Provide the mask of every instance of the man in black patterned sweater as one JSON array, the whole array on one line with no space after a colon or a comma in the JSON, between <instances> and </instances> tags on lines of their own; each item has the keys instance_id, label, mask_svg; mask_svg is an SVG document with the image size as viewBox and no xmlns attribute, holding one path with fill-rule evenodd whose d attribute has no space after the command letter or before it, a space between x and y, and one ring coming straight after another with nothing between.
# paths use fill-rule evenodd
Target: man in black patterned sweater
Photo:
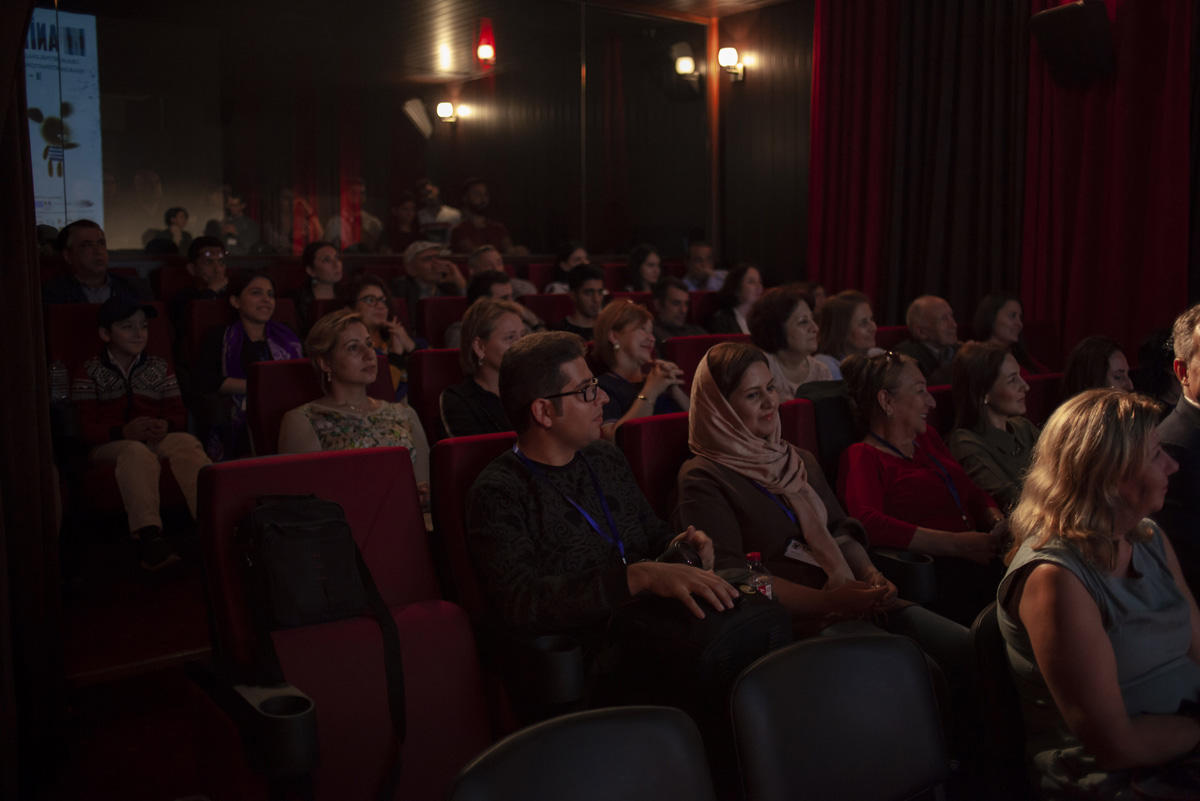
<instances>
[{"instance_id":1,"label":"man in black patterned sweater","mask_svg":"<svg viewBox=\"0 0 1200 801\"><path fill-rule=\"evenodd\" d=\"M676 598L697 617L732 607L737 590L711 571L713 551L709 537L693 527L675 536L655 514L634 480L624 455L613 445L600 439L601 411L607 399L584 360L584 343L578 336L564 332L546 332L525 336L505 353L500 368L500 396L518 435L517 447L497 458L482 472L470 491L467 514L472 557L489 603L509 630L528 633L571 632L583 635L602 633L613 611L640 593ZM677 540L687 541L699 554L704 567L651 561Z\"/></svg>"}]
</instances>

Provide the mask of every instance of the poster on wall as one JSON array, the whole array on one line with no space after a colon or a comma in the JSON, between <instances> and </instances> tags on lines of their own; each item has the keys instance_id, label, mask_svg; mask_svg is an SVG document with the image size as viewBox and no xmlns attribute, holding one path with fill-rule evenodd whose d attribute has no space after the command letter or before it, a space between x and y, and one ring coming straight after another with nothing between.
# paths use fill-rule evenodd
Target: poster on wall
<instances>
[{"instance_id":1,"label":"poster on wall","mask_svg":"<svg viewBox=\"0 0 1200 801\"><path fill-rule=\"evenodd\" d=\"M99 77L95 16L35 8L27 34L24 55L36 222L58 228L75 219L89 218L104 226Z\"/></svg>"}]
</instances>

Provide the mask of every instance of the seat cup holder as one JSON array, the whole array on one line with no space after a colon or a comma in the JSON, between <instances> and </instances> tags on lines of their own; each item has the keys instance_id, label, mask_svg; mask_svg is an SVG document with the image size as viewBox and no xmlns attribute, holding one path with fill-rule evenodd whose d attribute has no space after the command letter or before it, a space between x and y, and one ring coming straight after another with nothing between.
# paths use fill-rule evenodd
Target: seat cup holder
<instances>
[{"instance_id":1,"label":"seat cup holder","mask_svg":"<svg viewBox=\"0 0 1200 801\"><path fill-rule=\"evenodd\" d=\"M309 773L317 766L318 750L315 705L312 699L291 684L276 686L260 686L238 685L234 688L250 706L251 710L247 744L254 754L254 760L268 776L279 777L301 776Z\"/></svg>"}]
</instances>

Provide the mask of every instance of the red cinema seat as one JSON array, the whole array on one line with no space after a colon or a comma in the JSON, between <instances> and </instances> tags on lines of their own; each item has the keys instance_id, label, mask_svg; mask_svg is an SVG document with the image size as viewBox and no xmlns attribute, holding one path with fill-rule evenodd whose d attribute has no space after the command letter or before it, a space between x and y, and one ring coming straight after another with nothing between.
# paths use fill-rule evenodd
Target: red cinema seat
<instances>
[{"instance_id":1,"label":"red cinema seat","mask_svg":"<svg viewBox=\"0 0 1200 801\"><path fill-rule=\"evenodd\" d=\"M876 345L885 350L892 350L901 342L911 338L907 326L881 326L877 328L876 337Z\"/></svg>"},{"instance_id":2,"label":"red cinema seat","mask_svg":"<svg viewBox=\"0 0 1200 801\"><path fill-rule=\"evenodd\" d=\"M556 265L553 263L531 263L526 266L527 273L526 278L531 283L541 292L545 286L551 282L556 271Z\"/></svg>"},{"instance_id":3,"label":"red cinema seat","mask_svg":"<svg viewBox=\"0 0 1200 801\"><path fill-rule=\"evenodd\" d=\"M184 289L194 285L195 279L186 269L186 254L182 256L172 257L160 267L152 271L149 275L149 282L156 298L165 301L170 301L173 296Z\"/></svg>"},{"instance_id":4,"label":"red cinema seat","mask_svg":"<svg viewBox=\"0 0 1200 801\"><path fill-rule=\"evenodd\" d=\"M710 317L716 312L719 307L716 291L691 291L689 295L689 306L687 322L705 327Z\"/></svg>"},{"instance_id":5,"label":"red cinema seat","mask_svg":"<svg viewBox=\"0 0 1200 801\"><path fill-rule=\"evenodd\" d=\"M397 798L440 800L462 766L490 741L475 643L467 616L460 607L439 599L409 456L402 447L245 459L203 469L199 483L200 527L217 662L228 680L235 681L252 665L256 639L244 589L241 552L234 538L238 525L260 496L311 492L341 504L366 563L397 624L403 654L407 728ZM272 637L285 678L315 701L319 758L313 777L314 798L347 801L378 798L377 788L388 767L395 744L388 708L380 632L374 620L361 617L273 632Z\"/></svg>"},{"instance_id":6,"label":"red cinema seat","mask_svg":"<svg viewBox=\"0 0 1200 801\"><path fill-rule=\"evenodd\" d=\"M1063 374L1055 372L1026 377L1026 381L1029 387L1026 398L1026 417L1036 425L1042 426L1064 399L1062 382Z\"/></svg>"},{"instance_id":7,"label":"red cinema seat","mask_svg":"<svg viewBox=\"0 0 1200 801\"><path fill-rule=\"evenodd\" d=\"M627 263L606 263L600 266L604 274L604 286L607 291L612 292L623 291L626 285L626 275L628 268Z\"/></svg>"},{"instance_id":8,"label":"red cinema seat","mask_svg":"<svg viewBox=\"0 0 1200 801\"><path fill-rule=\"evenodd\" d=\"M466 525L466 507L469 490L482 470L494 459L512 446L516 440L515 431L444 439L436 443L431 450L432 515L435 529L446 550L451 578L454 584L452 597L475 619L485 612L485 604L468 548Z\"/></svg>"},{"instance_id":9,"label":"red cinema seat","mask_svg":"<svg viewBox=\"0 0 1200 801\"><path fill-rule=\"evenodd\" d=\"M418 301L417 307L418 325L417 330L429 343L431 347L440 348L444 346L444 332L452 323L461 320L467 309L467 300L465 296L427 297Z\"/></svg>"},{"instance_id":10,"label":"red cinema seat","mask_svg":"<svg viewBox=\"0 0 1200 801\"><path fill-rule=\"evenodd\" d=\"M782 403L779 408L781 423L781 435L783 439L800 448L819 455L819 441L817 435L814 405L809 399L794 399Z\"/></svg>"},{"instance_id":11,"label":"red cinema seat","mask_svg":"<svg viewBox=\"0 0 1200 801\"><path fill-rule=\"evenodd\" d=\"M936 405L927 420L944 439L953 428L955 415L952 389L951 385L937 385L928 387L928 391L934 398Z\"/></svg>"},{"instance_id":12,"label":"red cinema seat","mask_svg":"<svg viewBox=\"0 0 1200 801\"><path fill-rule=\"evenodd\" d=\"M278 260L266 267L265 271L275 284L277 297L293 294L301 288L309 277L299 261L290 257Z\"/></svg>"},{"instance_id":13,"label":"red cinema seat","mask_svg":"<svg viewBox=\"0 0 1200 801\"><path fill-rule=\"evenodd\" d=\"M614 291L609 294L609 302L621 299L628 300L636 304L642 305L653 313L652 302L654 295L650 292Z\"/></svg>"},{"instance_id":14,"label":"red cinema seat","mask_svg":"<svg viewBox=\"0 0 1200 801\"><path fill-rule=\"evenodd\" d=\"M686 271L686 266L683 260L664 260L661 262L663 274L682 278Z\"/></svg>"},{"instance_id":15,"label":"red cinema seat","mask_svg":"<svg viewBox=\"0 0 1200 801\"><path fill-rule=\"evenodd\" d=\"M708 349L717 344L728 341L750 342L749 334L713 334L695 336L673 337L664 342L661 349L663 358L678 365L683 373L685 386L690 386L696 368Z\"/></svg>"},{"instance_id":16,"label":"red cinema seat","mask_svg":"<svg viewBox=\"0 0 1200 801\"><path fill-rule=\"evenodd\" d=\"M1065 365L1065 357L1058 326L1052 321L1031 320L1025 319L1022 334L1022 338L1029 353L1047 367L1052 370L1061 371Z\"/></svg>"},{"instance_id":17,"label":"red cinema seat","mask_svg":"<svg viewBox=\"0 0 1200 801\"><path fill-rule=\"evenodd\" d=\"M573 310L573 302L569 294L538 294L519 297L517 301L527 306L545 322L548 328L552 329L559 325Z\"/></svg>"},{"instance_id":18,"label":"red cinema seat","mask_svg":"<svg viewBox=\"0 0 1200 801\"><path fill-rule=\"evenodd\" d=\"M665 520L670 519L679 469L690 456L688 445L688 412L678 412L635 419L622 424L616 431L616 443L625 454L637 483L659 517Z\"/></svg>"},{"instance_id":19,"label":"red cinema seat","mask_svg":"<svg viewBox=\"0 0 1200 801\"><path fill-rule=\"evenodd\" d=\"M460 366L458 349L420 349L411 353L408 360L408 402L416 410L428 439L431 443L445 435L441 420L439 399L443 390L462 381L464 377Z\"/></svg>"},{"instance_id":20,"label":"red cinema seat","mask_svg":"<svg viewBox=\"0 0 1200 801\"><path fill-rule=\"evenodd\" d=\"M247 420L254 454L260 456L277 454L281 419L284 413L307 402L321 397L323 393L317 376L309 358L251 363L247 377ZM379 355L376 381L368 389L369 396L390 402L394 397L386 356Z\"/></svg>"},{"instance_id":21,"label":"red cinema seat","mask_svg":"<svg viewBox=\"0 0 1200 801\"><path fill-rule=\"evenodd\" d=\"M46 341L48 358L52 361L62 361L71 372L88 359L99 354L103 345L98 332L97 316L100 306L96 304L52 304L45 306ZM148 304L156 309L158 315L149 321L149 336L146 353L164 358L172 365L171 340L165 306L160 301Z\"/></svg>"}]
</instances>

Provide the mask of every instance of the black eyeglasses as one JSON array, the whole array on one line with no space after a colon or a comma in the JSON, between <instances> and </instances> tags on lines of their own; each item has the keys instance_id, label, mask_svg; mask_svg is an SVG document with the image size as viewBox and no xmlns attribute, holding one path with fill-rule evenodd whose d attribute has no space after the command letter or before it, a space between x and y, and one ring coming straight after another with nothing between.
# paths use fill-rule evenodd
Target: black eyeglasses
<instances>
[{"instance_id":1,"label":"black eyeglasses","mask_svg":"<svg viewBox=\"0 0 1200 801\"><path fill-rule=\"evenodd\" d=\"M553 399L577 394L581 396L583 402L588 403L595 401L598 395L599 389L599 385L598 378L592 377L586 385L580 389L543 396L542 399Z\"/></svg>"}]
</instances>

